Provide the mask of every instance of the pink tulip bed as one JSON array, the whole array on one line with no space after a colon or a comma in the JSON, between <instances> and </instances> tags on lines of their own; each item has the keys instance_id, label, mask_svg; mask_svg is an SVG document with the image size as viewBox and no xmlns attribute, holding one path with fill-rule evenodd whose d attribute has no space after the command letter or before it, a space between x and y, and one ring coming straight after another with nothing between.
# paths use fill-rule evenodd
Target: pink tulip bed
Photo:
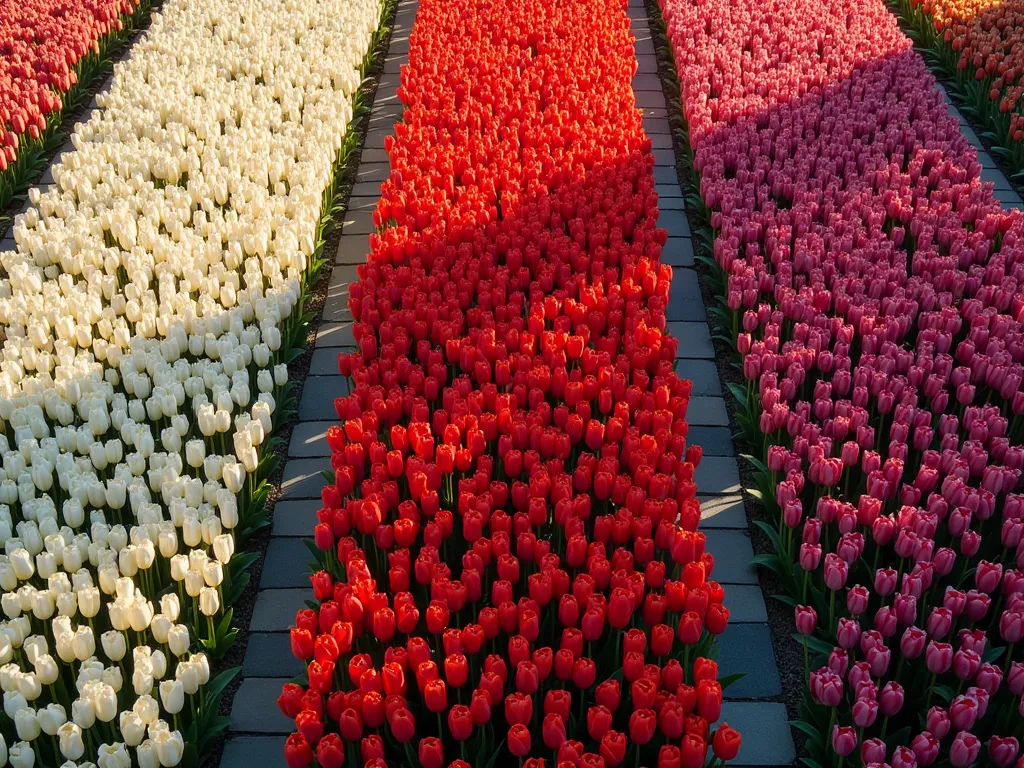
<instances>
[{"instance_id":1,"label":"pink tulip bed","mask_svg":"<svg viewBox=\"0 0 1024 768\"><path fill-rule=\"evenodd\" d=\"M731 385L759 487L750 491L763 502L773 522L763 526L775 550L756 561L777 574L795 618L794 638L802 647L806 687L796 728L803 733L807 766L1019 765L1024 685L1024 495L1018 494L1024 462L1024 337L1021 326L1024 217L1000 207L926 66L881 0L659 0L678 74L709 277L721 302L711 312L721 319L746 384Z\"/></svg>"},{"instance_id":2,"label":"pink tulip bed","mask_svg":"<svg viewBox=\"0 0 1024 768\"><path fill-rule=\"evenodd\" d=\"M37 177L45 165L46 156L55 148L55 130L66 107L77 107L88 88L109 63L106 57L114 46L126 41L129 32L149 16L150 0L21 0L0 5L0 207L5 206Z\"/></svg>"}]
</instances>

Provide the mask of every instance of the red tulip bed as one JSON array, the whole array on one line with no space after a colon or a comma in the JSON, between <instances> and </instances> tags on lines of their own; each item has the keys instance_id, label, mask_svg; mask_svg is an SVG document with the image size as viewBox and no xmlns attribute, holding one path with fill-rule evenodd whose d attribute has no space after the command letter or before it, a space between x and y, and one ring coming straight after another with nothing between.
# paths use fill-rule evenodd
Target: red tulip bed
<instances>
[{"instance_id":1,"label":"red tulip bed","mask_svg":"<svg viewBox=\"0 0 1024 768\"><path fill-rule=\"evenodd\" d=\"M719 720L726 679L718 680L711 644L730 618L703 537L693 475L702 450L686 443L690 385L673 372L677 341L665 333L671 267L659 263L667 232L659 227L650 140L644 134L630 85L637 64L624 3L614 0L569 3L421 0L398 93L407 110L386 145L393 169L374 215L371 253L350 293L357 351L338 355L339 370L352 381L352 395L334 400L340 423L326 433L333 456L314 535L320 569L311 577L315 601L296 613L291 650L308 665L304 679L284 686L278 705L296 724L284 753L289 766L504 766L718 766L736 756L741 736Z\"/></svg>"},{"instance_id":2,"label":"red tulip bed","mask_svg":"<svg viewBox=\"0 0 1024 768\"><path fill-rule=\"evenodd\" d=\"M715 311L731 328L746 387L732 384L762 499L774 524L764 526L776 552L756 559L776 572L787 591L803 653L807 687L796 727L805 734L808 766L1018 765L1024 686L1024 498L1021 494L1024 335L1021 327L1024 221L1018 212L1001 209L930 74L881 0L661 0L678 72L706 240L721 304Z\"/></svg>"},{"instance_id":3,"label":"red tulip bed","mask_svg":"<svg viewBox=\"0 0 1024 768\"><path fill-rule=\"evenodd\" d=\"M0 5L0 206L6 205L32 181L41 170L63 108L80 97L102 68L106 49L124 37L123 32L139 23L149 12L149 0L21 0Z\"/></svg>"},{"instance_id":4,"label":"red tulip bed","mask_svg":"<svg viewBox=\"0 0 1024 768\"><path fill-rule=\"evenodd\" d=\"M994 152L1003 156L1014 171L1016 180L1024 179L1024 84L1024 4L1019 0L898 0L894 5L909 32L919 44L930 62L962 104L962 109L984 125Z\"/></svg>"}]
</instances>

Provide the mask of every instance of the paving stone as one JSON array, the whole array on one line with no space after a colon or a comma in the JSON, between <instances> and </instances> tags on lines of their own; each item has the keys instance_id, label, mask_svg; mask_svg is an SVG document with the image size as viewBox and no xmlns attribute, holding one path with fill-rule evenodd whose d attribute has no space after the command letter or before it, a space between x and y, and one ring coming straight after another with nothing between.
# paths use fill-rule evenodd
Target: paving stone
<instances>
[{"instance_id":1,"label":"paving stone","mask_svg":"<svg viewBox=\"0 0 1024 768\"><path fill-rule=\"evenodd\" d=\"M706 322L706 314L700 290L697 274L693 269L683 268L674 268L668 305L666 315L669 322L681 321L700 322Z\"/></svg>"},{"instance_id":2,"label":"paving stone","mask_svg":"<svg viewBox=\"0 0 1024 768\"><path fill-rule=\"evenodd\" d=\"M331 455L331 451L326 442L326 431L330 426L338 424L338 420L328 421L301 421L294 425L290 440L288 455L295 458L327 457Z\"/></svg>"},{"instance_id":3,"label":"paving stone","mask_svg":"<svg viewBox=\"0 0 1024 768\"><path fill-rule=\"evenodd\" d=\"M314 377L325 376L340 376L337 361L337 353L344 351L344 348L323 348L321 349L315 349L312 356L308 376ZM354 350L353 346L349 351Z\"/></svg>"},{"instance_id":4,"label":"paving stone","mask_svg":"<svg viewBox=\"0 0 1024 768\"><path fill-rule=\"evenodd\" d=\"M762 589L757 585L730 585L725 592L724 604L730 611L730 624L763 624L767 622L767 614Z\"/></svg>"},{"instance_id":5,"label":"paving stone","mask_svg":"<svg viewBox=\"0 0 1024 768\"><path fill-rule=\"evenodd\" d=\"M659 204L662 214L667 210L676 210L666 208L663 204L665 200L677 198L682 202L683 196L681 188L678 184L657 184L655 190L659 196Z\"/></svg>"},{"instance_id":6,"label":"paving stone","mask_svg":"<svg viewBox=\"0 0 1024 768\"><path fill-rule=\"evenodd\" d=\"M352 188L352 194L360 196L366 196L375 194L379 194L381 186L381 182L377 181L359 181L354 184Z\"/></svg>"},{"instance_id":7,"label":"paving stone","mask_svg":"<svg viewBox=\"0 0 1024 768\"><path fill-rule=\"evenodd\" d=\"M0 242L0 252L4 252L16 250L17 244L13 237L4 237Z\"/></svg>"},{"instance_id":8,"label":"paving stone","mask_svg":"<svg viewBox=\"0 0 1024 768\"><path fill-rule=\"evenodd\" d=\"M977 153L979 162L983 168L995 168L997 167L994 160L992 158L987 152L980 151Z\"/></svg>"},{"instance_id":9,"label":"paving stone","mask_svg":"<svg viewBox=\"0 0 1024 768\"><path fill-rule=\"evenodd\" d=\"M675 168L676 164L675 152L670 149L653 149L652 153L655 158L655 167L668 167Z\"/></svg>"},{"instance_id":10,"label":"paving stone","mask_svg":"<svg viewBox=\"0 0 1024 768\"><path fill-rule=\"evenodd\" d=\"M691 396L687 412L687 420L690 425L703 426L725 426L729 424L729 418L724 399L720 397L696 396Z\"/></svg>"},{"instance_id":11,"label":"paving stone","mask_svg":"<svg viewBox=\"0 0 1024 768\"><path fill-rule=\"evenodd\" d=\"M375 182L379 184L387 179L390 174L390 166L388 162L378 163L369 162L362 158L357 171L357 182Z\"/></svg>"},{"instance_id":12,"label":"paving stone","mask_svg":"<svg viewBox=\"0 0 1024 768\"><path fill-rule=\"evenodd\" d=\"M796 763L796 754L785 704L772 702L750 702L724 701L720 721L727 722L743 734L742 744L737 757L728 763L732 766L790 766Z\"/></svg>"},{"instance_id":13,"label":"paving stone","mask_svg":"<svg viewBox=\"0 0 1024 768\"><path fill-rule=\"evenodd\" d=\"M373 163L382 163L390 165L390 160L386 151L382 148L364 148L360 155L360 162ZM373 206L376 205L376 198L363 198L366 199L373 199ZM349 210L353 207L350 199L349 204Z\"/></svg>"},{"instance_id":14,"label":"paving stone","mask_svg":"<svg viewBox=\"0 0 1024 768\"><path fill-rule=\"evenodd\" d=\"M375 95L374 102L375 107L380 106L384 107L391 106L401 106L404 110L404 106L398 97L397 92L393 90L383 91L378 90ZM393 77L398 75L392 74Z\"/></svg>"},{"instance_id":15,"label":"paving stone","mask_svg":"<svg viewBox=\"0 0 1024 768\"><path fill-rule=\"evenodd\" d=\"M684 358L713 359L715 355L713 346L711 341L710 332L706 322L668 322L668 331L679 340L676 356L677 359Z\"/></svg>"},{"instance_id":16,"label":"paving stone","mask_svg":"<svg viewBox=\"0 0 1024 768\"><path fill-rule=\"evenodd\" d=\"M354 346L354 339L351 322L337 322L335 323L324 323L317 329L316 336L316 347L323 347Z\"/></svg>"},{"instance_id":17,"label":"paving stone","mask_svg":"<svg viewBox=\"0 0 1024 768\"><path fill-rule=\"evenodd\" d=\"M721 396L723 392L715 363L709 360L681 359L676 362L676 372L681 378L689 379L692 383L692 395L702 395ZM317 352L313 352L315 361Z\"/></svg>"},{"instance_id":18,"label":"paving stone","mask_svg":"<svg viewBox=\"0 0 1024 768\"><path fill-rule=\"evenodd\" d=\"M294 731L294 722L281 713L276 702L284 683L288 682L289 678L245 678L241 683L233 700L231 716L231 731L236 733L289 734ZM267 765L266 756L255 764Z\"/></svg>"},{"instance_id":19,"label":"paving stone","mask_svg":"<svg viewBox=\"0 0 1024 768\"><path fill-rule=\"evenodd\" d=\"M652 149L656 150L663 149L673 149L672 136L665 134L656 134L648 136L652 143Z\"/></svg>"},{"instance_id":20,"label":"paving stone","mask_svg":"<svg viewBox=\"0 0 1024 768\"><path fill-rule=\"evenodd\" d=\"M694 423L691 419L687 439L687 443L701 446L705 455L720 456L730 456L736 455L730 430L723 426L707 426ZM691 398L688 414L692 414L694 410L694 402L697 398ZM712 398L698 398L705 401Z\"/></svg>"},{"instance_id":21,"label":"paving stone","mask_svg":"<svg viewBox=\"0 0 1024 768\"><path fill-rule=\"evenodd\" d=\"M688 220L684 212L676 211L661 211L658 218L658 226L666 229L670 237L690 237L691 233ZM656 186L659 190L662 185L666 185L671 184L678 187L678 178L673 182L665 182L656 180ZM672 167L672 173L675 174L675 169Z\"/></svg>"},{"instance_id":22,"label":"paving stone","mask_svg":"<svg viewBox=\"0 0 1024 768\"><path fill-rule=\"evenodd\" d=\"M655 49L649 33L645 35L636 35L636 38L634 46L635 50L635 55L640 56L646 55L655 56Z\"/></svg>"},{"instance_id":23,"label":"paving stone","mask_svg":"<svg viewBox=\"0 0 1024 768\"><path fill-rule=\"evenodd\" d=\"M296 499L319 498L321 490L326 482L320 471L330 468L329 464L321 459L290 459L285 466L280 499Z\"/></svg>"},{"instance_id":24,"label":"paving stone","mask_svg":"<svg viewBox=\"0 0 1024 768\"><path fill-rule=\"evenodd\" d=\"M278 589L266 589L258 591L249 630L254 633L261 632L277 632L287 634L294 622L296 611L300 608L305 607L305 601L311 599L311 594L308 588Z\"/></svg>"},{"instance_id":25,"label":"paving stone","mask_svg":"<svg viewBox=\"0 0 1024 768\"><path fill-rule=\"evenodd\" d=\"M669 236L665 246L663 247L661 257L661 262L674 267L693 267L695 262L694 259L694 253L692 241L686 237L675 237Z\"/></svg>"},{"instance_id":26,"label":"paving stone","mask_svg":"<svg viewBox=\"0 0 1024 768\"><path fill-rule=\"evenodd\" d=\"M658 116L652 114L649 115L645 113L643 117L643 128L648 135L657 134L671 134L671 127L668 120L664 115Z\"/></svg>"},{"instance_id":27,"label":"paving stone","mask_svg":"<svg viewBox=\"0 0 1024 768\"><path fill-rule=\"evenodd\" d=\"M379 199L379 194L370 196L349 196L346 207L347 211L365 211L372 212L377 206ZM386 154L383 149L363 149L363 155L369 152L378 152Z\"/></svg>"},{"instance_id":28,"label":"paving stone","mask_svg":"<svg viewBox=\"0 0 1024 768\"><path fill-rule=\"evenodd\" d=\"M662 215L667 211L685 211L685 199L680 195L671 197L667 197L662 194L659 187L659 198L658 205Z\"/></svg>"},{"instance_id":29,"label":"paving stone","mask_svg":"<svg viewBox=\"0 0 1024 768\"><path fill-rule=\"evenodd\" d=\"M961 129L962 133L969 143L977 149L981 149L982 147L980 140L971 128L962 124Z\"/></svg>"},{"instance_id":30,"label":"paving stone","mask_svg":"<svg viewBox=\"0 0 1024 768\"><path fill-rule=\"evenodd\" d=\"M365 264L370 250L368 237L364 235L342 235L339 239L339 245L336 260L336 264L349 264L354 265Z\"/></svg>"},{"instance_id":31,"label":"paving stone","mask_svg":"<svg viewBox=\"0 0 1024 768\"><path fill-rule=\"evenodd\" d=\"M358 281L358 276L355 265L336 265L332 271L322 317L328 322L351 322L353 319L349 305L349 291L352 283Z\"/></svg>"},{"instance_id":32,"label":"paving stone","mask_svg":"<svg viewBox=\"0 0 1024 768\"><path fill-rule=\"evenodd\" d=\"M753 624L729 624L717 642L720 675L724 676L744 671L744 676L729 686L723 694L730 699L764 699L780 695L782 690L767 623Z\"/></svg>"},{"instance_id":33,"label":"paving stone","mask_svg":"<svg viewBox=\"0 0 1024 768\"><path fill-rule=\"evenodd\" d=\"M252 768L259 765L266 765L269 755L283 755L286 738L283 734L278 736L240 736L229 738L225 744L220 763L221 768Z\"/></svg>"},{"instance_id":34,"label":"paving stone","mask_svg":"<svg viewBox=\"0 0 1024 768\"><path fill-rule=\"evenodd\" d=\"M390 128L379 127L373 130L368 130L364 142L364 148L376 148L383 149L385 137L394 133Z\"/></svg>"},{"instance_id":35,"label":"paving stone","mask_svg":"<svg viewBox=\"0 0 1024 768\"><path fill-rule=\"evenodd\" d=\"M653 108L666 109L667 107L662 90L651 90L635 92L635 100L636 106L645 110Z\"/></svg>"},{"instance_id":36,"label":"paving stone","mask_svg":"<svg viewBox=\"0 0 1024 768\"><path fill-rule=\"evenodd\" d=\"M282 632L270 633L249 632L242 670L242 674L248 677L281 677L292 678L301 675L304 671L304 664L292 655L290 648L290 635ZM298 602L297 607L303 607L304 603Z\"/></svg>"},{"instance_id":37,"label":"paving stone","mask_svg":"<svg viewBox=\"0 0 1024 768\"><path fill-rule=\"evenodd\" d=\"M703 493L711 495L736 494L741 492L741 487L737 463L734 458L720 457L707 457L702 460L695 473L695 480L699 488Z\"/></svg>"},{"instance_id":38,"label":"paving stone","mask_svg":"<svg viewBox=\"0 0 1024 768\"><path fill-rule=\"evenodd\" d=\"M365 237L374 231L372 219L372 212L368 210L348 210L344 215L341 222L342 232L348 235L360 235ZM375 184L379 190L380 182L370 182Z\"/></svg>"},{"instance_id":39,"label":"paving stone","mask_svg":"<svg viewBox=\"0 0 1024 768\"><path fill-rule=\"evenodd\" d=\"M309 538L317 521L316 514L321 505L320 499L306 499L304 500L278 501L274 507L272 536L277 537L288 537Z\"/></svg>"},{"instance_id":40,"label":"paving stone","mask_svg":"<svg viewBox=\"0 0 1024 768\"><path fill-rule=\"evenodd\" d=\"M655 108L646 108L642 110L645 128L648 120L664 120L667 122L671 116L667 109L654 107Z\"/></svg>"},{"instance_id":41,"label":"paving stone","mask_svg":"<svg viewBox=\"0 0 1024 768\"><path fill-rule=\"evenodd\" d=\"M995 168L983 168L981 174L981 180L984 182L992 182L994 185L994 189L1001 190L1010 190L1011 187L1003 172Z\"/></svg>"},{"instance_id":42,"label":"paving stone","mask_svg":"<svg viewBox=\"0 0 1024 768\"><path fill-rule=\"evenodd\" d=\"M46 169L41 177L39 182L39 186L54 184L55 182L52 171L54 166L50 165Z\"/></svg>"},{"instance_id":43,"label":"paving stone","mask_svg":"<svg viewBox=\"0 0 1024 768\"><path fill-rule=\"evenodd\" d=\"M649 53L641 53L638 51L635 57L638 63L638 73L651 74L658 75L658 64L656 55L652 51Z\"/></svg>"},{"instance_id":44,"label":"paving stone","mask_svg":"<svg viewBox=\"0 0 1024 768\"><path fill-rule=\"evenodd\" d=\"M712 574L712 578L722 584L758 584L756 568L751 562L753 553L748 529L716 529L705 531L706 539L706 549L715 557L715 564ZM698 469L698 473L708 460L716 457L704 457Z\"/></svg>"},{"instance_id":45,"label":"paving stone","mask_svg":"<svg viewBox=\"0 0 1024 768\"><path fill-rule=\"evenodd\" d=\"M398 74L402 65L408 63L407 55L406 57L386 58L384 63L383 74Z\"/></svg>"},{"instance_id":46,"label":"paving stone","mask_svg":"<svg viewBox=\"0 0 1024 768\"><path fill-rule=\"evenodd\" d=\"M1012 190L996 190L994 197L1003 205L1007 207L1011 207L1022 208L1022 201L1018 194Z\"/></svg>"},{"instance_id":47,"label":"paving stone","mask_svg":"<svg viewBox=\"0 0 1024 768\"><path fill-rule=\"evenodd\" d=\"M632 80L633 89L635 93L648 92L664 93L661 81L657 74L647 73L638 73Z\"/></svg>"},{"instance_id":48,"label":"paving stone","mask_svg":"<svg viewBox=\"0 0 1024 768\"><path fill-rule=\"evenodd\" d=\"M286 538L272 538L268 546L259 589L292 588L309 588L309 580L310 566L313 561L311 553L300 537L290 537ZM312 534L312 526L307 529L306 538Z\"/></svg>"},{"instance_id":49,"label":"paving stone","mask_svg":"<svg viewBox=\"0 0 1024 768\"><path fill-rule=\"evenodd\" d=\"M334 398L348 396L351 392L348 379L337 374L326 376L308 376L303 387L303 393L299 409L299 418L303 421L337 421L337 413L333 404ZM331 351L337 352L337 348Z\"/></svg>"},{"instance_id":50,"label":"paving stone","mask_svg":"<svg viewBox=\"0 0 1024 768\"><path fill-rule=\"evenodd\" d=\"M699 493L698 498L701 505L701 529L736 529L744 531L748 531L748 521L746 515L743 498L739 495L705 496ZM277 521L277 514L275 510L275 533Z\"/></svg>"}]
</instances>

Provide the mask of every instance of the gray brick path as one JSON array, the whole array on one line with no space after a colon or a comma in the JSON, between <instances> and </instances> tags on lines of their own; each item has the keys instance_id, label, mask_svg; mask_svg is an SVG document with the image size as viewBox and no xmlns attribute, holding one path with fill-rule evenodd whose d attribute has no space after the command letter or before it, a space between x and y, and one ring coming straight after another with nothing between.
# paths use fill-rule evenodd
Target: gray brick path
<instances>
[{"instance_id":1,"label":"gray brick path","mask_svg":"<svg viewBox=\"0 0 1024 768\"><path fill-rule=\"evenodd\" d=\"M746 675L727 689L722 719L743 733L743 745L733 766L791 766L796 756L784 704L770 700L781 695L781 684L770 635L764 599L752 561L753 553L741 492L740 475L731 435L724 394L714 361L715 354L693 259L693 244L671 148L671 134L655 56L646 55L641 39L650 44L650 30L642 0L629 0L631 26L637 38L638 70L633 80L638 106L644 111L644 126L654 143L656 158L655 172L660 211L659 224L668 230L669 239L661 259L674 267L667 316L669 331L679 340L676 371L694 383L687 416L691 426L687 440L704 448L704 455L695 476L701 496L702 528L716 563L712 577L725 587L726 603L731 613L730 625L718 642L718 660L722 676L742 671Z\"/></svg>"},{"instance_id":2,"label":"gray brick path","mask_svg":"<svg viewBox=\"0 0 1024 768\"><path fill-rule=\"evenodd\" d=\"M340 243L310 367L299 406L299 422L292 431L279 501L275 507L271 541L268 546L242 666L242 682L233 702L229 737L221 761L222 768L244 768L284 766L284 743L294 724L280 713L276 702L283 684L305 670L291 654L288 628L294 624L294 615L312 596L308 580L310 554L302 539L311 536L324 480L320 472L329 466L324 459L331 454L325 443L326 428L338 422L333 399L349 393L347 380L338 375L337 355L353 345L352 318L348 308L348 284L358 279L355 266L365 262L369 251L368 235L372 228L371 214L389 168L383 142L403 113L396 96L399 66L408 61L408 38L418 4L417 0L400 0L383 75L378 85L354 189L342 222Z\"/></svg>"}]
</instances>

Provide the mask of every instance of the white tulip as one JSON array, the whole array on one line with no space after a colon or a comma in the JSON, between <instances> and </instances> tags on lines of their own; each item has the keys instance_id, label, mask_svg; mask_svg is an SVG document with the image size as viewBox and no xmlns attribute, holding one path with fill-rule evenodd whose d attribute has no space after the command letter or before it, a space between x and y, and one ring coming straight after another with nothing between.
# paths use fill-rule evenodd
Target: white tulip
<instances>
[{"instance_id":1,"label":"white tulip","mask_svg":"<svg viewBox=\"0 0 1024 768\"><path fill-rule=\"evenodd\" d=\"M102 744L99 749L97 764L99 768L131 768L131 758L128 753L124 743L115 743L113 744Z\"/></svg>"},{"instance_id":2,"label":"white tulip","mask_svg":"<svg viewBox=\"0 0 1024 768\"><path fill-rule=\"evenodd\" d=\"M8 754L8 765L12 768L32 768L35 764L35 755L32 747L28 742L20 741L10 746Z\"/></svg>"},{"instance_id":3,"label":"white tulip","mask_svg":"<svg viewBox=\"0 0 1024 768\"><path fill-rule=\"evenodd\" d=\"M165 768L170 768L179 764L182 758L184 750L184 743L182 735L177 731L159 731L152 736L160 764Z\"/></svg>"},{"instance_id":4,"label":"white tulip","mask_svg":"<svg viewBox=\"0 0 1024 768\"><path fill-rule=\"evenodd\" d=\"M187 653L191 643L188 628L182 624L177 624L168 632L168 645L171 651L175 656L180 657Z\"/></svg>"},{"instance_id":5,"label":"white tulip","mask_svg":"<svg viewBox=\"0 0 1024 768\"><path fill-rule=\"evenodd\" d=\"M125 635L121 632L112 630L105 632L101 635L101 643L105 656L113 662L118 662L122 660L127 652L127 645Z\"/></svg>"},{"instance_id":6,"label":"white tulip","mask_svg":"<svg viewBox=\"0 0 1024 768\"><path fill-rule=\"evenodd\" d=\"M146 733L146 723L133 711L122 711L119 717L119 729L124 740L125 745L129 747L135 747L141 743Z\"/></svg>"},{"instance_id":7,"label":"white tulip","mask_svg":"<svg viewBox=\"0 0 1024 768\"><path fill-rule=\"evenodd\" d=\"M79 728L86 730L91 727L95 723L96 717L95 709L91 699L82 696L72 702L72 719Z\"/></svg>"},{"instance_id":8,"label":"white tulip","mask_svg":"<svg viewBox=\"0 0 1024 768\"><path fill-rule=\"evenodd\" d=\"M44 709L38 710L37 717L40 726L43 732L50 736L56 736L60 729L67 721L67 716L64 707L59 704L51 703Z\"/></svg>"},{"instance_id":9,"label":"white tulip","mask_svg":"<svg viewBox=\"0 0 1024 768\"><path fill-rule=\"evenodd\" d=\"M62 755L69 760L76 761L80 759L85 753L85 747L82 735L82 730L80 726L74 722L68 721L59 727L57 734L59 742L59 747Z\"/></svg>"},{"instance_id":10,"label":"white tulip","mask_svg":"<svg viewBox=\"0 0 1024 768\"><path fill-rule=\"evenodd\" d=\"M35 710L26 707L17 711L14 718L15 726L19 739L26 742L31 741L38 737L40 733L40 725Z\"/></svg>"}]
</instances>

